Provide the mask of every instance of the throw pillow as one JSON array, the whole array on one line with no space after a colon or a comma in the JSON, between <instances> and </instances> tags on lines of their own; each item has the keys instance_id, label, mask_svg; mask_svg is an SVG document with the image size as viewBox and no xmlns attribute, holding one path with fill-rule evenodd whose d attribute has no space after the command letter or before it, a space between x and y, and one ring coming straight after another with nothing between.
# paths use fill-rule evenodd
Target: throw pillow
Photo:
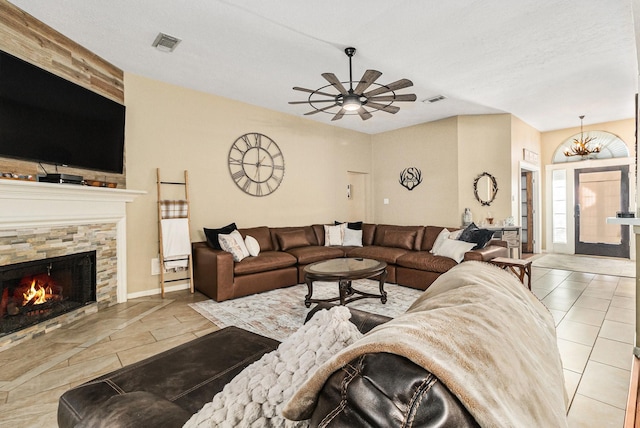
<instances>
[{"instance_id":1,"label":"throw pillow","mask_svg":"<svg viewBox=\"0 0 640 428\"><path fill-rule=\"evenodd\" d=\"M469 243L464 241L448 239L446 238L438 250L434 255L447 257L452 259L459 263L463 260L466 252L472 249L476 245L473 243Z\"/></svg>"},{"instance_id":2,"label":"throw pillow","mask_svg":"<svg viewBox=\"0 0 640 428\"><path fill-rule=\"evenodd\" d=\"M250 255L248 250L245 245L244 241L239 231L235 230L229 234L219 234L218 237L219 243L222 249L227 252L231 253L235 262L239 262Z\"/></svg>"},{"instance_id":3,"label":"throw pillow","mask_svg":"<svg viewBox=\"0 0 640 428\"><path fill-rule=\"evenodd\" d=\"M414 246L415 238L417 233L416 231L394 230L386 230L383 237L382 246L399 248L408 250L412 250Z\"/></svg>"},{"instance_id":4,"label":"throw pillow","mask_svg":"<svg viewBox=\"0 0 640 428\"><path fill-rule=\"evenodd\" d=\"M220 234L228 234L237 229L235 222L221 228L216 229L212 229L204 228L204 233L206 237L208 245L215 249L222 250L222 249L219 243L218 236Z\"/></svg>"},{"instance_id":5,"label":"throw pillow","mask_svg":"<svg viewBox=\"0 0 640 428\"><path fill-rule=\"evenodd\" d=\"M245 239L245 245L250 255L254 257L258 256L260 252L260 246L256 238L252 237L254 236L247 235Z\"/></svg>"},{"instance_id":6,"label":"throw pillow","mask_svg":"<svg viewBox=\"0 0 640 428\"><path fill-rule=\"evenodd\" d=\"M464 230L458 230L450 232L449 237L449 239L456 240L457 240L463 231Z\"/></svg>"},{"instance_id":7,"label":"throw pillow","mask_svg":"<svg viewBox=\"0 0 640 428\"><path fill-rule=\"evenodd\" d=\"M304 230L293 230L295 231L277 232L276 235L281 250L285 251L289 249L311 245L305 234Z\"/></svg>"},{"instance_id":8,"label":"throw pillow","mask_svg":"<svg viewBox=\"0 0 640 428\"><path fill-rule=\"evenodd\" d=\"M346 223L348 229L357 230L362 230L363 221L359 221L357 222L348 222ZM341 222L335 221L335 225L339 225L344 223L345 222Z\"/></svg>"},{"instance_id":9,"label":"throw pillow","mask_svg":"<svg viewBox=\"0 0 640 428\"><path fill-rule=\"evenodd\" d=\"M450 233L447 228L443 228L441 232L438 235L435 240L431 250L429 251L433 254L435 254L438 250L444 241L446 239L449 237Z\"/></svg>"},{"instance_id":10,"label":"throw pillow","mask_svg":"<svg viewBox=\"0 0 640 428\"><path fill-rule=\"evenodd\" d=\"M325 235L325 246L330 246L343 245L344 238L346 226L344 223L338 225L332 226L328 225L324 225Z\"/></svg>"},{"instance_id":11,"label":"throw pillow","mask_svg":"<svg viewBox=\"0 0 640 428\"><path fill-rule=\"evenodd\" d=\"M473 233L475 231L479 229L473 222L467 226L461 233L458 239L462 241L471 242L470 240Z\"/></svg>"},{"instance_id":12,"label":"throw pillow","mask_svg":"<svg viewBox=\"0 0 640 428\"><path fill-rule=\"evenodd\" d=\"M347 227L345 230L343 245L346 246L352 246L361 247L363 246L362 241L362 230L357 230L351 229Z\"/></svg>"},{"instance_id":13,"label":"throw pillow","mask_svg":"<svg viewBox=\"0 0 640 428\"><path fill-rule=\"evenodd\" d=\"M477 244L473 248L473 250L484 248L491 239L493 237L494 231L486 229L479 229L472 232L471 237L467 242L471 242Z\"/></svg>"},{"instance_id":14,"label":"throw pillow","mask_svg":"<svg viewBox=\"0 0 640 428\"><path fill-rule=\"evenodd\" d=\"M266 354L259 360L250 365L234 378L208 403L188 420L184 427L188 428L221 427L293 427L308 426L308 421L293 422L284 419L281 414L283 407L303 383L329 358L363 336L349 320L351 314L345 306L338 306L317 312L314 317L279 345L276 350Z\"/></svg>"}]
</instances>

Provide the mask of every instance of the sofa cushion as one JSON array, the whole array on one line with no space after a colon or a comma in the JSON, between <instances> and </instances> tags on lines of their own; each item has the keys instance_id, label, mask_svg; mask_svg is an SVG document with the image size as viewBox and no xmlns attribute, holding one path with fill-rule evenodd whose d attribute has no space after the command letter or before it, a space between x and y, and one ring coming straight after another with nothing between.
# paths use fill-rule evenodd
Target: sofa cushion
<instances>
[{"instance_id":1,"label":"sofa cushion","mask_svg":"<svg viewBox=\"0 0 640 428\"><path fill-rule=\"evenodd\" d=\"M404 249L408 250L412 250L415 242L416 235L416 231L398 230L386 230L383 238L382 245L384 246Z\"/></svg>"},{"instance_id":2,"label":"sofa cushion","mask_svg":"<svg viewBox=\"0 0 640 428\"><path fill-rule=\"evenodd\" d=\"M377 226L376 224L371 224L363 223L362 229L363 233L363 239L362 237L363 246L373 245L374 240Z\"/></svg>"},{"instance_id":3,"label":"sofa cushion","mask_svg":"<svg viewBox=\"0 0 640 428\"><path fill-rule=\"evenodd\" d=\"M320 261L344 257L345 253L342 247L311 246L307 246L305 247L300 247L287 250L287 252L296 258L299 265L304 265Z\"/></svg>"},{"instance_id":4,"label":"sofa cushion","mask_svg":"<svg viewBox=\"0 0 640 428\"><path fill-rule=\"evenodd\" d=\"M234 263L234 275L244 275L254 273L262 272L293 266L296 264L296 258L292 255L285 252L275 251L263 251L256 257L249 257L244 259L240 262Z\"/></svg>"},{"instance_id":5,"label":"sofa cushion","mask_svg":"<svg viewBox=\"0 0 640 428\"><path fill-rule=\"evenodd\" d=\"M457 264L454 260L448 257L441 256L437 256L428 251L421 251L419 252L410 252L402 256L397 259L397 265L400 266L420 270L441 273L446 272Z\"/></svg>"},{"instance_id":6,"label":"sofa cushion","mask_svg":"<svg viewBox=\"0 0 640 428\"><path fill-rule=\"evenodd\" d=\"M385 243L385 236L387 231L393 231L410 232L408 233L415 232L413 239L413 246L407 249L416 250L420 250L421 245L424 233L424 226L409 226L387 225L377 225L375 229L375 234L373 242L373 245L382 246L390 246ZM399 238L401 234L397 234L397 238Z\"/></svg>"},{"instance_id":7,"label":"sofa cushion","mask_svg":"<svg viewBox=\"0 0 640 428\"><path fill-rule=\"evenodd\" d=\"M345 223L348 225L346 226L348 229L357 230L362 230L363 222L361 221L357 221L359 222L349 222ZM335 225L339 225L344 223L345 222L334 221Z\"/></svg>"},{"instance_id":8,"label":"sofa cushion","mask_svg":"<svg viewBox=\"0 0 640 428\"><path fill-rule=\"evenodd\" d=\"M343 242L343 246L363 247L362 241L362 237L363 233L361 229L359 230L347 228L345 231L345 234Z\"/></svg>"},{"instance_id":9,"label":"sofa cushion","mask_svg":"<svg viewBox=\"0 0 640 428\"><path fill-rule=\"evenodd\" d=\"M257 239L250 235L247 235L245 239L245 245L250 255L255 257L259 255L261 249Z\"/></svg>"},{"instance_id":10,"label":"sofa cushion","mask_svg":"<svg viewBox=\"0 0 640 428\"><path fill-rule=\"evenodd\" d=\"M408 250L398 248L377 246L365 246L363 247L356 247L348 251L347 256L350 257L360 257L373 259L385 262L391 264L396 264L397 259L408 252Z\"/></svg>"},{"instance_id":11,"label":"sofa cushion","mask_svg":"<svg viewBox=\"0 0 640 428\"><path fill-rule=\"evenodd\" d=\"M425 251L431 251L436 240L441 231L446 228L437 226L425 226L425 230L423 236L422 242L421 243L420 250ZM454 230L451 228L447 228L449 231Z\"/></svg>"},{"instance_id":12,"label":"sofa cushion","mask_svg":"<svg viewBox=\"0 0 640 428\"><path fill-rule=\"evenodd\" d=\"M269 228L265 226L259 226L261 227L247 228L239 229L241 234L245 239L247 235L254 237L258 242L261 251L273 251L274 249Z\"/></svg>"},{"instance_id":13,"label":"sofa cushion","mask_svg":"<svg viewBox=\"0 0 640 428\"><path fill-rule=\"evenodd\" d=\"M219 243L218 236L220 234L228 234L237 229L235 222L228 225L221 228L214 229L204 228L204 233L206 237L208 245L215 249L222 250L222 249Z\"/></svg>"},{"instance_id":14,"label":"sofa cushion","mask_svg":"<svg viewBox=\"0 0 640 428\"><path fill-rule=\"evenodd\" d=\"M308 242L309 243L305 245L320 245L317 240L316 235L312 226L301 226L297 227L280 227L270 228L271 238L274 246L274 250L283 250L280 245L280 241L278 236L284 233L293 232L303 232Z\"/></svg>"},{"instance_id":15,"label":"sofa cushion","mask_svg":"<svg viewBox=\"0 0 640 428\"><path fill-rule=\"evenodd\" d=\"M304 231L302 230L297 230L293 231L286 231L275 233L278 241L279 247L282 251L286 251L293 248L308 246L311 245Z\"/></svg>"}]
</instances>

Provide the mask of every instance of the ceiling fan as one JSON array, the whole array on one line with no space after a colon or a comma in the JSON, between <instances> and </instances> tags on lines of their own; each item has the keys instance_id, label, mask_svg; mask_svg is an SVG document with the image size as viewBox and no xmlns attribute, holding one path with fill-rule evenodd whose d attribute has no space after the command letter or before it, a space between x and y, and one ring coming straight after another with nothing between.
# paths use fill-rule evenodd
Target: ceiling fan
<instances>
[{"instance_id":1,"label":"ceiling fan","mask_svg":"<svg viewBox=\"0 0 640 428\"><path fill-rule=\"evenodd\" d=\"M353 86L354 82L352 76L352 58L357 50L352 47L347 47L345 53L349 59L349 82L342 82L332 73L323 73L322 75L330 84L314 90L298 87L292 87L295 90L311 94L306 101L292 101L288 104L308 104L314 109L304 114L311 115L321 112L334 114L332 121L341 119L345 114L358 114L363 121L372 117L371 112L379 110L394 114L398 112L400 108L391 104L395 102L416 101L416 94L395 94L398 90L413 86L412 80L402 79L386 85L374 83L383 74L375 70L366 70L361 79L356 82L355 90ZM342 84L348 84L349 90ZM365 93L368 88L372 89ZM331 103L327 107L326 103ZM335 89L336 93L332 93Z\"/></svg>"}]
</instances>

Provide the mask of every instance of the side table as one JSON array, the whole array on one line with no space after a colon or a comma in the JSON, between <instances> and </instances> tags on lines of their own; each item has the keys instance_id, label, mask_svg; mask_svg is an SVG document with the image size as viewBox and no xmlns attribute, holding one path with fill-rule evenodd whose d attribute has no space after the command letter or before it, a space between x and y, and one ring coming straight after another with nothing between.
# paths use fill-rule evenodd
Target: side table
<instances>
[{"instance_id":1,"label":"side table","mask_svg":"<svg viewBox=\"0 0 640 428\"><path fill-rule=\"evenodd\" d=\"M517 259L501 257L497 257L489 261L490 263L495 265L503 269L510 271L517 276L524 286L525 282L525 274L528 278L527 288L531 291L531 271L532 261L530 260Z\"/></svg>"}]
</instances>

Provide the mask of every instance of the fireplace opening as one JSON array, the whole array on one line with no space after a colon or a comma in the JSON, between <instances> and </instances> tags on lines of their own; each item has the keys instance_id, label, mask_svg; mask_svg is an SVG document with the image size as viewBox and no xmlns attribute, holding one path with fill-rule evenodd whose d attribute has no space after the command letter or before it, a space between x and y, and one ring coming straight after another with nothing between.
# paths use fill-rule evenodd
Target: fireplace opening
<instances>
[{"instance_id":1,"label":"fireplace opening","mask_svg":"<svg viewBox=\"0 0 640 428\"><path fill-rule=\"evenodd\" d=\"M80 253L9 265L0 266L0 336L37 324L90 303L96 301L96 251Z\"/></svg>"}]
</instances>

